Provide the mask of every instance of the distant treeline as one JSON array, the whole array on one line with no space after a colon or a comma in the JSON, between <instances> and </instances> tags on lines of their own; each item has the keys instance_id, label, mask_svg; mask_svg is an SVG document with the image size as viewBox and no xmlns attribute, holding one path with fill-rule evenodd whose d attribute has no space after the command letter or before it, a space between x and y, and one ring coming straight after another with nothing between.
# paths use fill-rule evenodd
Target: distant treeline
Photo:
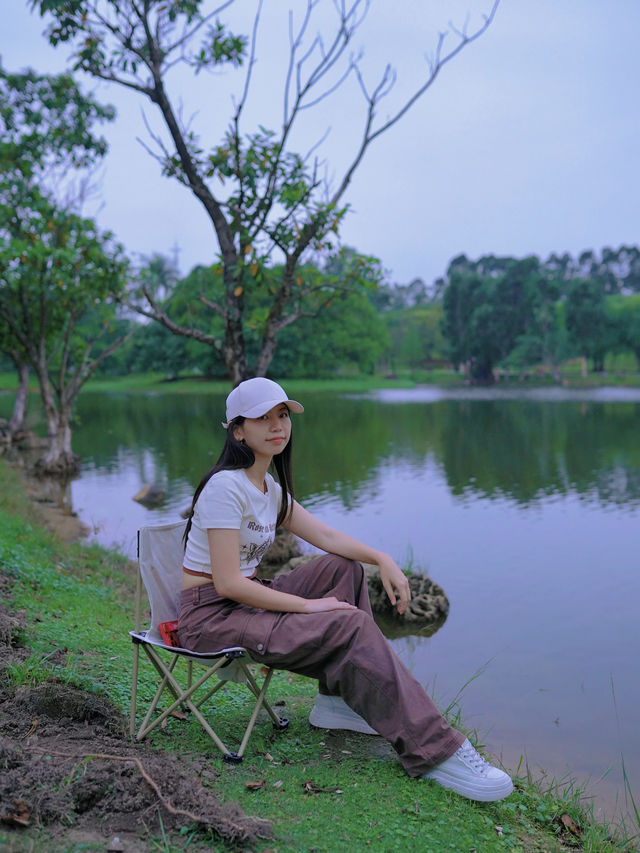
<instances>
[{"instance_id":1,"label":"distant treeline","mask_svg":"<svg viewBox=\"0 0 640 853\"><path fill-rule=\"evenodd\" d=\"M597 372L602 371L607 354L632 353L640 367L640 250L635 246L623 246L616 250L606 248L598 255L592 251L583 252L576 260L568 254L550 256L545 262L534 256L519 259L490 256L471 261L462 255L451 262L445 280L438 282L437 293L442 296L443 317L441 330L447 342L447 350L452 363L457 366L466 365L475 380L489 381L497 367L519 369L538 364L546 365L558 377L558 365L570 358L581 357Z\"/></svg>"},{"instance_id":2,"label":"distant treeline","mask_svg":"<svg viewBox=\"0 0 640 853\"><path fill-rule=\"evenodd\" d=\"M582 357L593 371L602 371L607 354L632 353L640 368L640 248L625 245L616 250L585 251L578 257L552 254L548 259L486 256L474 261L462 255L451 260L445 276L428 285L420 277L405 285L388 282L368 257L359 267L360 275L353 275L354 260L362 257L348 249L349 281L338 261L321 267L308 264L300 269L300 286L312 284L316 292L324 280L330 282L331 294L320 311L316 300L313 311L281 330L269 373L281 377L326 377L347 373L399 373L449 365L467 371L475 381L492 381L497 369L522 371L541 364L558 377L558 366L570 358ZM172 332L158 322L141 323L137 317L117 320L101 347L133 327L135 333L101 365L100 373L113 376L152 371L172 377L187 373L226 377L226 370L215 348ZM170 319L183 326L201 327L205 315L201 295L215 293L220 285L218 268L198 266L180 280L168 259L158 254L149 260L141 275ZM263 317L258 303L245 331L249 348L257 345ZM344 291L336 290L336 282L345 279Z\"/></svg>"}]
</instances>

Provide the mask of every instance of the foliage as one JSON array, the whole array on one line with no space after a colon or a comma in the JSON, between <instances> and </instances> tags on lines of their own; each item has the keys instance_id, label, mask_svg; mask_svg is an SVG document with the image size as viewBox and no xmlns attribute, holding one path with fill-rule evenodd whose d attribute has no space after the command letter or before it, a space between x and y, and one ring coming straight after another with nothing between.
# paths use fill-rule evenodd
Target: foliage
<instances>
[{"instance_id":1,"label":"foliage","mask_svg":"<svg viewBox=\"0 0 640 853\"><path fill-rule=\"evenodd\" d=\"M317 3L308 0L303 11L289 14L289 54L280 87L284 107L279 130L261 124L245 129L253 77L262 3L258 3L251 37L233 32L220 16L233 0L216 9L201 0L149 0L143 4L126 0L30 0L30 6L49 18L48 36L52 45L70 44L75 69L133 91L157 107L169 139L153 134L154 152L163 172L190 189L215 229L221 287L203 298L208 313L197 326L175 321L161 306L150 289L143 286L128 301L137 310L175 333L189 337L217 350L234 385L251 374L264 375L272 361L281 332L310 313L309 298L327 295L328 281L323 281L318 295L313 284L299 285L299 267L310 261L313 253L326 253L334 247L348 207L345 196L353 176L374 140L394 126L432 85L443 66L488 29L499 1L495 1L475 32L450 27L456 41L448 52L443 51L444 33L439 36L434 55L410 93L381 116L380 103L390 93L396 77L388 64L375 82L366 81L359 53L350 48L370 6L362 0L333 4L333 27L312 34ZM229 70L238 80L237 95L224 137L213 144L203 141L191 127L184 124L171 95L171 70L180 64L195 72ZM352 77L363 98L359 138L344 147L346 165L333 183L324 179L325 165L316 154L325 137L321 136L306 154L291 147L300 127L317 104L329 99Z\"/></svg>"},{"instance_id":2,"label":"foliage","mask_svg":"<svg viewBox=\"0 0 640 853\"><path fill-rule=\"evenodd\" d=\"M126 265L122 252L109 234L101 234L94 223L59 202L42 187L57 166L82 166L104 151L104 141L94 136L90 128L92 121L111 117L111 111L84 97L68 75L53 77L37 75L30 71L12 76L2 71L0 81L6 101L0 113L0 140L2 155L0 175L0 317L2 324L0 347L11 354L16 366L28 363L36 373L48 422L49 448L43 462L45 469L60 470L76 465L71 450L70 416L73 402L83 384L122 339L116 338L97 355L93 347L109 329L116 312L112 294L123 288Z\"/></svg>"},{"instance_id":3,"label":"foliage","mask_svg":"<svg viewBox=\"0 0 640 853\"><path fill-rule=\"evenodd\" d=\"M635 357L640 371L640 293L629 296L612 296L607 299L607 312L609 321L617 332L617 337L615 351L631 351Z\"/></svg>"},{"instance_id":4,"label":"foliage","mask_svg":"<svg viewBox=\"0 0 640 853\"><path fill-rule=\"evenodd\" d=\"M406 285L398 284L392 285L385 283L380 285L373 297L373 302L376 308L381 311L391 311L426 306L437 301L440 296L440 283L444 280L438 279L433 285L429 286L420 278L415 278Z\"/></svg>"},{"instance_id":5,"label":"foliage","mask_svg":"<svg viewBox=\"0 0 640 853\"><path fill-rule=\"evenodd\" d=\"M613 325L607 313L605 295L602 287L599 282L590 279L578 280L572 282L567 294L566 317L566 324L573 346L580 355L593 360L595 372L603 371L605 354L612 348L614 333Z\"/></svg>"},{"instance_id":6,"label":"foliage","mask_svg":"<svg viewBox=\"0 0 640 853\"><path fill-rule=\"evenodd\" d=\"M389 333L390 345L387 356L391 369L396 370L401 367L418 368L446 362L448 354L441 327L443 312L442 304L426 305L386 312L383 317Z\"/></svg>"},{"instance_id":7,"label":"foliage","mask_svg":"<svg viewBox=\"0 0 640 853\"><path fill-rule=\"evenodd\" d=\"M346 366L362 373L372 373L388 344L384 325L369 300L381 274L377 260L347 248L329 256L321 268L310 262L298 267L296 283L300 308L300 320L283 329L278 349L270 369L272 374L280 376L332 376ZM217 349L203 346L200 340L175 336L157 323L138 328L126 355L127 371L163 371L168 378L188 370L207 375L224 375L224 364ZM220 299L224 288L223 273L220 264L209 267L197 266L185 277L168 288L156 287L158 305L172 323L197 326L206 334L212 336L221 331L222 319L206 310L208 301ZM264 287L247 295L245 306L247 353L256 355L259 350L262 332L269 309L269 295L276 287L283 270L279 266L263 268ZM139 270L138 277L143 287L155 287L151 267L146 265ZM160 298L161 293L169 293L165 299Z\"/></svg>"},{"instance_id":8,"label":"foliage","mask_svg":"<svg viewBox=\"0 0 640 853\"><path fill-rule=\"evenodd\" d=\"M640 257L640 249L622 246L618 251L603 248L601 260L592 252L583 252L576 262L568 255L552 255L544 262L533 256L522 260L489 255L472 262L463 255L452 260L447 273L443 298L444 317L442 327L454 365L465 365L475 381L492 381L495 366L524 368L541 363L550 369L556 381L560 381L560 363L575 355L591 359L595 371L602 372L606 354L637 351L636 294L632 292L636 285L636 257ZM589 270L592 277L584 278L578 274Z\"/></svg>"},{"instance_id":9,"label":"foliage","mask_svg":"<svg viewBox=\"0 0 640 853\"><path fill-rule=\"evenodd\" d=\"M29 69L19 73L10 73L0 65L0 171L3 175L16 173L26 177L36 176L41 178L53 168L76 169L89 167L107 152L106 139L94 135L93 126L97 123L113 120L115 115L114 107L102 105L82 93L71 76L67 73L54 76L41 75Z\"/></svg>"},{"instance_id":10,"label":"foliage","mask_svg":"<svg viewBox=\"0 0 640 853\"><path fill-rule=\"evenodd\" d=\"M350 372L372 375L388 345L388 336L383 322L371 304L366 294L349 293L344 295L338 294L317 318L303 318L299 322L283 331L278 349L272 363L273 375L284 377L301 378L305 377L324 378Z\"/></svg>"},{"instance_id":11,"label":"foliage","mask_svg":"<svg viewBox=\"0 0 640 853\"><path fill-rule=\"evenodd\" d=\"M530 276L536 273L536 259L529 258L505 264L503 272L497 276L482 277L477 271L462 270L452 263L450 281L443 298L443 332L449 341L452 361L458 365L467 363L471 374L477 381L492 381L493 367L507 356L527 327L531 313L527 298L527 290Z\"/></svg>"}]
</instances>

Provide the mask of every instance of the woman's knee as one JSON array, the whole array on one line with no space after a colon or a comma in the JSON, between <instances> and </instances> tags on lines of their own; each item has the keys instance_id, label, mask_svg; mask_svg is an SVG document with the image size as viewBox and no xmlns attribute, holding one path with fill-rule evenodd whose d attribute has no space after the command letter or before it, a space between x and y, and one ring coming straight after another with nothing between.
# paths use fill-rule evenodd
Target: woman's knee
<instances>
[{"instance_id":1,"label":"woman's knee","mask_svg":"<svg viewBox=\"0 0 640 853\"><path fill-rule=\"evenodd\" d=\"M324 627L324 635L323 642L334 647L352 645L367 634L375 624L370 616L362 610L336 610L327 612L327 618Z\"/></svg>"},{"instance_id":2,"label":"woman's knee","mask_svg":"<svg viewBox=\"0 0 640 853\"><path fill-rule=\"evenodd\" d=\"M351 576L356 583L360 583L364 576L364 570L361 563L335 554L329 554L322 560L326 560L325 565L328 570L334 571L342 577Z\"/></svg>"}]
</instances>

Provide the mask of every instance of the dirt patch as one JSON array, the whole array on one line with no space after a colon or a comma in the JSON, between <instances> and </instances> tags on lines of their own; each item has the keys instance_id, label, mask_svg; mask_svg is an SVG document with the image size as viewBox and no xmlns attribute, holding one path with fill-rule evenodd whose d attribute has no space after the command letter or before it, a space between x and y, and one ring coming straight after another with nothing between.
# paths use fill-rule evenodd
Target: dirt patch
<instances>
[{"instance_id":1,"label":"dirt patch","mask_svg":"<svg viewBox=\"0 0 640 853\"><path fill-rule=\"evenodd\" d=\"M165 830L196 826L211 831L228 844L246 843L271 835L270 823L245 815L238 807L220 804L207 785L215 782L219 774L205 758L155 752L146 747L133 745L113 728L122 728L122 717L101 700L60 684L48 683L37 689L21 690L0 705L0 718L4 734L0 739L0 821L18 833L29 827L48 827L55 836L64 837L70 827L85 838L105 840L117 836L125 850L141 850L144 837Z\"/></svg>"},{"instance_id":2,"label":"dirt patch","mask_svg":"<svg viewBox=\"0 0 640 853\"><path fill-rule=\"evenodd\" d=\"M81 521L72 508L71 495L71 479L67 477L39 476L35 467L40 451L36 451L33 446L26 444L9 447L3 457L5 462L20 473L23 491L32 503L35 519L57 535L64 542L80 541L91 532L91 528Z\"/></svg>"},{"instance_id":3,"label":"dirt patch","mask_svg":"<svg viewBox=\"0 0 640 853\"><path fill-rule=\"evenodd\" d=\"M32 834L44 828L50 839L96 841L106 849L138 853L148 850L144 838L184 827L196 827L235 847L273 836L269 822L245 815L238 806L221 804L211 790L220 774L203 755L174 755L154 751L147 745L133 744L126 736L122 714L103 698L52 680L34 687L10 690L6 669L29 653L20 643L25 629L24 619L0 606L0 817L0 829L15 837L9 850L33 849Z\"/></svg>"},{"instance_id":4,"label":"dirt patch","mask_svg":"<svg viewBox=\"0 0 640 853\"><path fill-rule=\"evenodd\" d=\"M80 540L85 537L91 532L91 528L85 524L75 515L66 513L64 509L52 504L39 505L39 510L43 521L46 527L57 535L63 542L74 542Z\"/></svg>"},{"instance_id":5,"label":"dirt patch","mask_svg":"<svg viewBox=\"0 0 640 853\"><path fill-rule=\"evenodd\" d=\"M38 477L31 473L23 471L23 486L25 493L31 501L38 519L64 542L71 542L78 541L84 538L91 532L91 528L84 523L71 508L70 482L48 477Z\"/></svg>"}]
</instances>

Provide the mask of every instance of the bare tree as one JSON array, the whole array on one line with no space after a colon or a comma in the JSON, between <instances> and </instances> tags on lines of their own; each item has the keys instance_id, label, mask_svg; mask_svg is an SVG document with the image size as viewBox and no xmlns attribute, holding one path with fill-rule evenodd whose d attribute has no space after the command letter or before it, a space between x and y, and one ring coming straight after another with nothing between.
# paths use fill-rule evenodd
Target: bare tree
<instances>
[{"instance_id":1,"label":"bare tree","mask_svg":"<svg viewBox=\"0 0 640 853\"><path fill-rule=\"evenodd\" d=\"M247 133L242 126L252 85L263 0L258 0L250 36L235 35L218 19L234 2L230 0L209 11L202 11L206 3L193 0L78 0L72 4L30 0L31 6L54 18L47 31L51 43L70 42L74 48L75 68L138 93L157 107L169 137L150 131L155 146L149 149L161 162L164 174L175 177L195 195L212 224L218 244L222 285L217 293L201 293L201 304L220 321L221 333L211 333L211 321L199 328L180 326L147 288L139 288L135 309L173 331L210 345L218 351L234 384L252 374L265 375L275 351L278 333L305 313L320 310L327 300L327 285L306 283L296 270L307 252L324 250L338 232L347 209L344 200L351 180L373 142L397 124L434 83L443 67L485 32L495 16L499 0L489 0L491 7L476 30L452 27L438 36L431 60L425 61L425 73L402 103L381 119L380 106L397 81L394 70L388 64L373 84L366 82L361 53L350 51L355 37L369 9L369 0L334 0L335 19L332 33L327 38L312 30L320 0L308 0L301 20L295 26L293 13L289 13L289 58L282 86L282 121L277 132L262 127ZM207 151L183 118L167 87L168 74L179 63L198 71L228 65L242 70L241 92L223 140ZM316 152L323 138L303 156L291 150L291 140L303 114L331 96L353 76L362 95L360 135L340 176L328 185ZM245 336L247 311L257 316L261 341L255 364L249 365ZM268 285L263 271L276 257L283 268L277 286Z\"/></svg>"}]
</instances>

